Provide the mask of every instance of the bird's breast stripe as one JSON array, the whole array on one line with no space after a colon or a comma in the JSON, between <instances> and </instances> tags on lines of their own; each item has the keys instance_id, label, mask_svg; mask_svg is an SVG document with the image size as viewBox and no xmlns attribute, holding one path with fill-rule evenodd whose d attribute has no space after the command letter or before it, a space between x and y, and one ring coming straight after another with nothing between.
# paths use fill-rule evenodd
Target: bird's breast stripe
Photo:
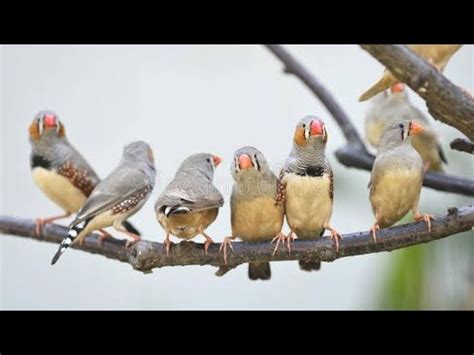
<instances>
[{"instance_id":1,"label":"bird's breast stripe","mask_svg":"<svg viewBox=\"0 0 474 355\"><path fill-rule=\"evenodd\" d=\"M31 158L31 168L33 169L37 167L40 167L48 170L51 166L51 162L45 158L39 155L33 155Z\"/></svg>"}]
</instances>

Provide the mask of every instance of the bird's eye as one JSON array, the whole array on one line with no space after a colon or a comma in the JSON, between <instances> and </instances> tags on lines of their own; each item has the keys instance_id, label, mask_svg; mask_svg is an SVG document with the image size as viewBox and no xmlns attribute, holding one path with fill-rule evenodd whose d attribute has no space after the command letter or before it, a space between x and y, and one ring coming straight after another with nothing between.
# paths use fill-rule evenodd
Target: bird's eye
<instances>
[{"instance_id":1,"label":"bird's eye","mask_svg":"<svg viewBox=\"0 0 474 355\"><path fill-rule=\"evenodd\" d=\"M304 124L301 126L304 128L307 126Z\"/></svg>"},{"instance_id":2,"label":"bird's eye","mask_svg":"<svg viewBox=\"0 0 474 355\"><path fill-rule=\"evenodd\" d=\"M211 163L211 159L209 158L206 159L208 163Z\"/></svg>"},{"instance_id":3,"label":"bird's eye","mask_svg":"<svg viewBox=\"0 0 474 355\"><path fill-rule=\"evenodd\" d=\"M403 124L399 124L399 128L403 129L404 127L404 125Z\"/></svg>"}]
</instances>

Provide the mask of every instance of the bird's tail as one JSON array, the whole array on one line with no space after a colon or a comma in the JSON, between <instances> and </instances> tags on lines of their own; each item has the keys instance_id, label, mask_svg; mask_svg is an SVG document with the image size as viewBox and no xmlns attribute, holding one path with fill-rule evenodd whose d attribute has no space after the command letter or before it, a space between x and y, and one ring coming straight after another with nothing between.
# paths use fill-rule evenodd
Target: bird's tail
<instances>
[{"instance_id":1,"label":"bird's tail","mask_svg":"<svg viewBox=\"0 0 474 355\"><path fill-rule=\"evenodd\" d=\"M139 236L141 235L139 231L129 222L124 220L123 225L127 231Z\"/></svg>"},{"instance_id":2,"label":"bird's tail","mask_svg":"<svg viewBox=\"0 0 474 355\"><path fill-rule=\"evenodd\" d=\"M249 263L248 273L248 277L252 280L269 280L271 277L271 272L270 263L268 262L251 262L253 263Z\"/></svg>"},{"instance_id":3,"label":"bird's tail","mask_svg":"<svg viewBox=\"0 0 474 355\"><path fill-rule=\"evenodd\" d=\"M69 247L85 228L88 222L87 221L83 221L77 225L71 227L66 238L63 239L63 240L59 246L58 250L52 259L51 264L52 265L53 265L57 262L60 257L66 250Z\"/></svg>"},{"instance_id":4,"label":"bird's tail","mask_svg":"<svg viewBox=\"0 0 474 355\"><path fill-rule=\"evenodd\" d=\"M386 90L397 82L393 80L394 76L390 74L391 73L387 71L383 74L382 78L375 83L368 89L359 97L359 101L365 101L371 98L380 92Z\"/></svg>"},{"instance_id":5,"label":"bird's tail","mask_svg":"<svg viewBox=\"0 0 474 355\"><path fill-rule=\"evenodd\" d=\"M308 272L320 270L321 266L321 261L317 260L299 260L299 265L301 270L308 271Z\"/></svg>"}]
</instances>

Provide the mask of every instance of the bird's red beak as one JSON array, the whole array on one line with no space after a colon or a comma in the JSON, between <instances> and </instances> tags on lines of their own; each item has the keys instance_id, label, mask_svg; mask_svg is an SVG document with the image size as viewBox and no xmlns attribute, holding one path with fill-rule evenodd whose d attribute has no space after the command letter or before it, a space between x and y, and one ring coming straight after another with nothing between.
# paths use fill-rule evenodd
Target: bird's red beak
<instances>
[{"instance_id":1,"label":"bird's red beak","mask_svg":"<svg viewBox=\"0 0 474 355\"><path fill-rule=\"evenodd\" d=\"M52 128L56 127L57 123L57 120L55 115L53 114L45 114L44 117L44 124L46 128Z\"/></svg>"},{"instance_id":2,"label":"bird's red beak","mask_svg":"<svg viewBox=\"0 0 474 355\"><path fill-rule=\"evenodd\" d=\"M250 157L246 154L241 154L238 159L239 167L239 169L243 170L248 169L253 167L253 164Z\"/></svg>"},{"instance_id":3,"label":"bird's red beak","mask_svg":"<svg viewBox=\"0 0 474 355\"><path fill-rule=\"evenodd\" d=\"M315 120L311 122L311 124L310 131L312 136L322 135L323 133L323 122L316 120Z\"/></svg>"},{"instance_id":4,"label":"bird's red beak","mask_svg":"<svg viewBox=\"0 0 474 355\"><path fill-rule=\"evenodd\" d=\"M222 159L223 158L218 157L220 156L212 155L212 157L214 164L216 167L221 163Z\"/></svg>"},{"instance_id":5,"label":"bird's red beak","mask_svg":"<svg viewBox=\"0 0 474 355\"><path fill-rule=\"evenodd\" d=\"M398 83L394 85L391 88L391 92L394 93L400 93L404 91L405 89L405 85L402 83Z\"/></svg>"},{"instance_id":6,"label":"bird's red beak","mask_svg":"<svg viewBox=\"0 0 474 355\"><path fill-rule=\"evenodd\" d=\"M410 135L415 135L423 131L424 129L424 127L418 123L414 121L411 121L410 124Z\"/></svg>"}]
</instances>

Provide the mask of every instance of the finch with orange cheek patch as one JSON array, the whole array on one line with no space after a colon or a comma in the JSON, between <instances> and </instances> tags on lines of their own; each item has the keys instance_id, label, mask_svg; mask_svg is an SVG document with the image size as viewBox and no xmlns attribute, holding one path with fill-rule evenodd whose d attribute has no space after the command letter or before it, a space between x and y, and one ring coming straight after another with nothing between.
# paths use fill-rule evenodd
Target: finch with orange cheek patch
<instances>
[{"instance_id":1,"label":"finch with orange cheek patch","mask_svg":"<svg viewBox=\"0 0 474 355\"><path fill-rule=\"evenodd\" d=\"M461 45L408 45L406 46L419 56L426 60L436 67L437 71L443 72L447 64L451 58L461 47ZM374 84L359 97L359 101L365 101L396 84L400 82L388 69L385 69L382 78Z\"/></svg>"},{"instance_id":2,"label":"finch with orange cheek patch","mask_svg":"<svg viewBox=\"0 0 474 355\"><path fill-rule=\"evenodd\" d=\"M214 171L221 161L221 157L205 153L193 154L183 161L172 180L158 198L155 204L155 209L157 220L166 232L165 241L167 256L171 248L170 234L183 239L191 239L198 235L204 236L206 240L204 247L206 253L213 240L205 231L217 218L219 208L223 206L224 202L223 196L213 184Z\"/></svg>"},{"instance_id":3,"label":"finch with orange cheek patch","mask_svg":"<svg viewBox=\"0 0 474 355\"><path fill-rule=\"evenodd\" d=\"M417 108L410 102L406 88L403 83L398 83L390 88L390 90L379 94L371 100L372 104L367 113L365 119L365 130L366 138L372 146L378 147L382 133L388 125L398 122L408 120L413 120L424 127L423 131L412 137L412 145L420 155L424 163L426 170L439 171L443 170L442 164L447 162L441 144L440 138L430 123L427 116Z\"/></svg>"},{"instance_id":4,"label":"finch with orange cheek patch","mask_svg":"<svg viewBox=\"0 0 474 355\"><path fill-rule=\"evenodd\" d=\"M72 146L66 137L64 124L59 119L56 113L52 111L40 111L35 116L29 127L29 138L32 150L30 159L32 175L35 182L44 194L64 211L63 215L37 219L36 234L40 235L43 225L60 219L69 217L72 213L78 212L99 182L99 178L93 169L78 151ZM138 235L140 234L129 222L125 221L124 225L127 231ZM111 236L106 231L101 231L103 237Z\"/></svg>"},{"instance_id":5,"label":"finch with orange cheek patch","mask_svg":"<svg viewBox=\"0 0 474 355\"><path fill-rule=\"evenodd\" d=\"M338 251L341 235L330 226L330 219L332 214L334 183L333 173L329 162L325 154L325 150L328 137L324 122L315 116L306 116L299 121L296 127L293 139L293 146L280 175L282 185L284 189L284 199L286 214L286 219L291 230L290 234L286 237L286 241L293 238L293 233L302 239L316 238L321 237L326 229L330 229L330 238L334 240L336 249ZM321 269L320 261L299 261L301 269L308 271Z\"/></svg>"},{"instance_id":6,"label":"finch with orange cheek patch","mask_svg":"<svg viewBox=\"0 0 474 355\"><path fill-rule=\"evenodd\" d=\"M227 247L232 248L231 241L238 237L244 241L251 242L270 241L279 236L281 232L284 219L284 205L275 203L278 186L278 178L271 170L263 154L255 148L247 146L240 149L235 152L231 167L231 171L234 181L231 197L231 216L232 236L225 238L219 250L224 252L224 259L227 265ZM267 280L271 278L271 271L269 262L249 262L248 277L253 280Z\"/></svg>"},{"instance_id":7,"label":"finch with orange cheek patch","mask_svg":"<svg viewBox=\"0 0 474 355\"><path fill-rule=\"evenodd\" d=\"M423 127L414 121L404 121L389 125L383 133L372 170L369 184L370 192L370 200L375 218L375 222L370 229L375 243L377 239L376 232L381 228L389 227L406 215L408 211L413 210L415 221L424 220L427 224L428 228L431 232L431 220L435 218L428 214L419 214L418 205L424 173L422 160L420 156L410 143L411 137L423 131Z\"/></svg>"}]
</instances>

